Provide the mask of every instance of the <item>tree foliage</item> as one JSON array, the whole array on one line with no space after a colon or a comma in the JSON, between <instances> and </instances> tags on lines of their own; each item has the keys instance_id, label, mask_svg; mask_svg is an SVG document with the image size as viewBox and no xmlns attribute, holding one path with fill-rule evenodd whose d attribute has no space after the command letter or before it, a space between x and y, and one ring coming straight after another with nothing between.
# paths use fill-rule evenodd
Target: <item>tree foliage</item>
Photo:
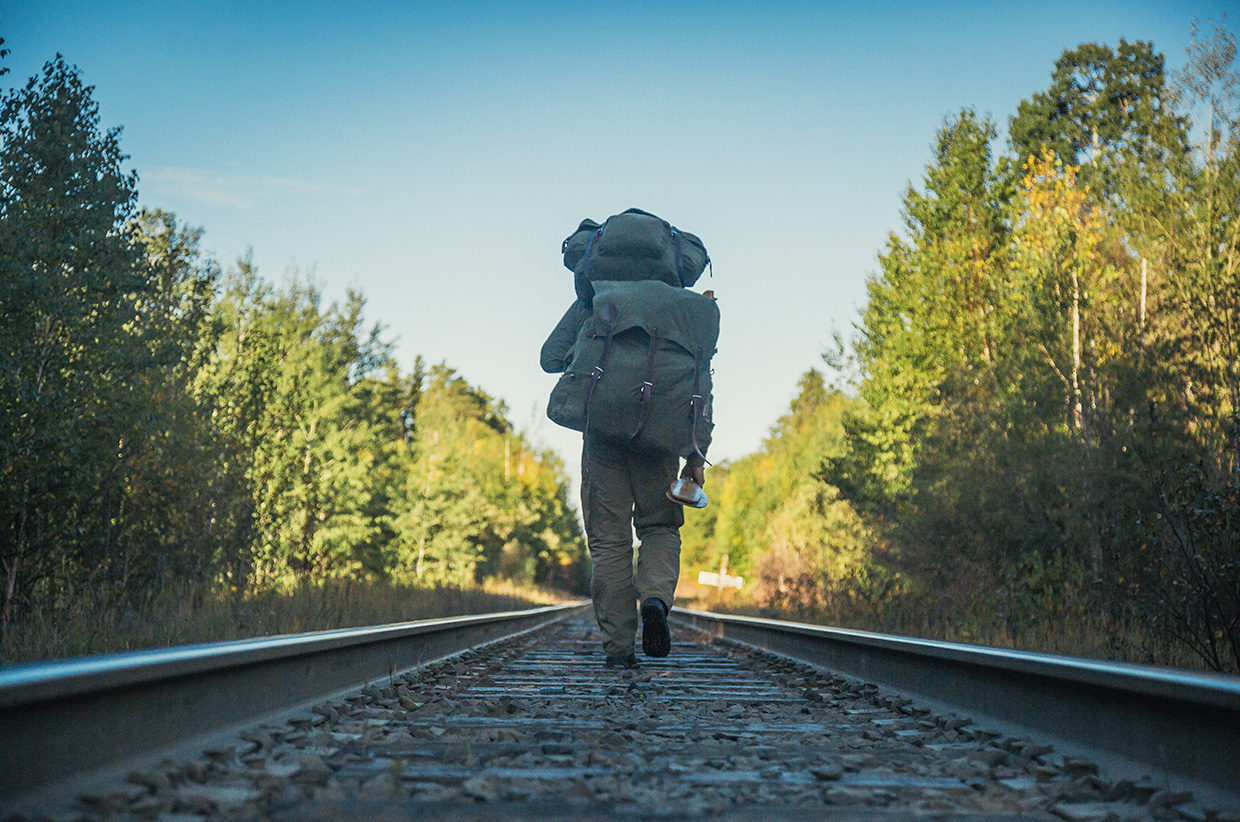
<instances>
[{"instance_id":1,"label":"tree foliage","mask_svg":"<svg viewBox=\"0 0 1240 822\"><path fill-rule=\"evenodd\" d=\"M71 560L108 578L125 574L125 549L105 510L120 504L124 473L132 458L128 422L136 407L145 347L137 307L148 288L128 224L136 203L136 174L124 172L118 129L99 132L97 105L78 74L59 55L23 88L9 90L0 102L0 353L0 394L5 495L0 507L4 531L5 605L31 595L35 584L46 579L54 590L62 590L63 546L71 543Z\"/></svg>"},{"instance_id":2,"label":"tree foliage","mask_svg":"<svg viewBox=\"0 0 1240 822\"><path fill-rule=\"evenodd\" d=\"M1049 88L1020 103L1010 125L1010 141L1018 166L1031 156L1039 156L1047 149L1067 164L1083 167L1088 181L1101 196L1115 194L1117 169L1125 164L1151 162L1166 148L1182 144L1182 121L1174 114L1168 100L1163 57L1150 42L1129 43L1121 38L1118 48L1091 42L1067 51L1056 61Z\"/></svg>"},{"instance_id":3,"label":"tree foliage","mask_svg":"<svg viewBox=\"0 0 1240 822\"><path fill-rule=\"evenodd\" d=\"M493 576L580 589L585 569L580 528L567 502L564 466L512 428L503 405L443 365L402 372L381 326L365 327L361 293L326 306L320 287L297 276L276 287L262 279L247 256L225 272L199 249L201 234L162 210L137 210L137 172L124 170L118 128L100 131L98 107L76 69L58 55L41 74L0 100L0 528L4 624L34 609L45 613L88 598L108 607L135 603L164 590L251 592L344 578L465 586Z\"/></svg>"},{"instance_id":4,"label":"tree foliage","mask_svg":"<svg viewBox=\"0 0 1240 822\"><path fill-rule=\"evenodd\" d=\"M820 372L812 369L803 375L788 412L778 420L760 452L711 471L712 505L700 514L691 512L683 534L682 564L694 568L718 568L726 555L729 571L745 576L752 600L765 607L792 613L838 616L868 603L856 601L870 592L882 569L871 561L869 532L848 503L818 475L823 459L839 453L844 437L842 417L852 403L838 390L828 389Z\"/></svg>"},{"instance_id":5,"label":"tree foliage","mask_svg":"<svg viewBox=\"0 0 1240 822\"><path fill-rule=\"evenodd\" d=\"M1169 84L1151 44L1082 45L1057 61L1050 88L1022 104L1010 127L1014 157L991 157L994 128L965 110L941 130L921 188L904 194L905 231L888 239L854 343L861 407L845 416L845 445L822 473L860 512L927 612L938 609L957 635L1002 635L1018 641L1058 614L1105 624L1130 658L1166 658L1167 636L1174 636L1212 667L1233 670L1240 661L1240 547L1233 522L1240 423L1236 357L1240 175L1234 130L1238 102L1233 37L1220 26L1209 41L1196 35L1187 68Z\"/></svg>"}]
</instances>

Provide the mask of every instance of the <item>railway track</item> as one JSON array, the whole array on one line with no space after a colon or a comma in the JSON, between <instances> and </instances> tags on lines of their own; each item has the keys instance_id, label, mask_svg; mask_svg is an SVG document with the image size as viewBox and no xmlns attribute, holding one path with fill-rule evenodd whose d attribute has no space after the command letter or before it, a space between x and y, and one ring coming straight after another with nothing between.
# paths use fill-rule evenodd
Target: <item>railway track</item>
<instances>
[{"instance_id":1,"label":"railway track","mask_svg":"<svg viewBox=\"0 0 1240 822\"><path fill-rule=\"evenodd\" d=\"M607 671L588 608L574 607L403 626L401 644L381 653L352 651L369 659L365 686L346 691L334 680L288 688L282 714L252 706L248 723L224 712L211 719L213 736L146 753L124 752L121 762L46 766L38 778L13 775L48 752L13 723L19 713L49 722L55 703L87 698L50 674L25 680L24 704L15 696L13 672L0 675L0 778L12 791L8 818L335 820L473 819L556 820L631 814L640 817L738 819L899 819L1240 820L1235 784L1240 766L1240 684L1234 679L1090 663L692 612L675 612L673 655L629 671ZM111 724L179 725L197 706L183 696L158 703L170 713L138 713ZM259 680L301 672L299 683L315 678L303 656L254 643L284 665L276 674L251 659ZM1130 746L1153 736L1199 749L1174 755L1155 743L1144 758ZM104 692L132 694L138 674L113 672ZM182 661L175 679L209 679L206 661ZM213 695L230 686L235 711L242 672L234 671L231 685L204 685ZM53 784L53 777L102 766L92 778ZM47 731L58 745L73 745L73 727ZM1166 730L1163 720L1178 728L1192 713L1206 718L1183 732ZM1109 723L1123 724L1130 732L1097 735ZM70 722L86 715L80 706L55 721ZM324 666L341 670L340 647ZM359 633L335 642L364 646ZM289 709L315 687L313 702Z\"/></svg>"}]
</instances>

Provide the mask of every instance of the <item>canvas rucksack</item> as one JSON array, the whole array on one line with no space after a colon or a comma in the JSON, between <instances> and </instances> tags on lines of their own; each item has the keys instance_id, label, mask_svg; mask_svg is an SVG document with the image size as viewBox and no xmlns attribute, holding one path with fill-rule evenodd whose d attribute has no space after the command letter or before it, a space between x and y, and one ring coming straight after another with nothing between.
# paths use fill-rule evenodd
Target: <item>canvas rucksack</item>
<instances>
[{"instance_id":1,"label":"canvas rucksack","mask_svg":"<svg viewBox=\"0 0 1240 822\"><path fill-rule=\"evenodd\" d=\"M552 392L547 413L555 423L616 442L646 453L675 454L686 459L695 454L704 457L713 430L710 363L719 337L719 311L713 298L656 280L622 281L594 280L592 314L582 325L570 354L568 365Z\"/></svg>"},{"instance_id":2,"label":"canvas rucksack","mask_svg":"<svg viewBox=\"0 0 1240 822\"><path fill-rule=\"evenodd\" d=\"M631 209L611 217L601 224L588 219L583 221L575 232L562 242L564 265L574 272L574 283L578 298L589 306L594 295L593 283L600 281L627 281L658 280L675 287L689 287L695 284L711 261L703 244L695 235L680 230L654 215L639 209Z\"/></svg>"}]
</instances>

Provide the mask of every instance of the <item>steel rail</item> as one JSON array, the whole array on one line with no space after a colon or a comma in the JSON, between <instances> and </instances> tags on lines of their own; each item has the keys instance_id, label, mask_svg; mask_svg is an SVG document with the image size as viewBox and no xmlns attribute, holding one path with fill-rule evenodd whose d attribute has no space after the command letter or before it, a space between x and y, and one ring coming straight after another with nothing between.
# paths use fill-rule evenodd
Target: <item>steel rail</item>
<instances>
[{"instance_id":1,"label":"steel rail","mask_svg":"<svg viewBox=\"0 0 1240 822\"><path fill-rule=\"evenodd\" d=\"M0 802L184 741L311 702L469 648L530 630L570 616L581 603L503 613L459 617L113 654L0 668Z\"/></svg>"},{"instance_id":2,"label":"steel rail","mask_svg":"<svg viewBox=\"0 0 1240 822\"><path fill-rule=\"evenodd\" d=\"M682 609L675 609L670 618L693 629L803 661L839 673L992 718L1191 779L1228 792L1240 792L1240 677L1020 651Z\"/></svg>"}]
</instances>

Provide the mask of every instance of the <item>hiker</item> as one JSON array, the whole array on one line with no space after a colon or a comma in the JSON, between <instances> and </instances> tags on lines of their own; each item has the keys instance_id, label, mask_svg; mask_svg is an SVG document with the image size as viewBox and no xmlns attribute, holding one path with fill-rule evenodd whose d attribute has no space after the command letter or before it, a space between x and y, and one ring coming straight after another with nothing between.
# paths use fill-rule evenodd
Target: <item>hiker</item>
<instances>
[{"instance_id":1,"label":"hiker","mask_svg":"<svg viewBox=\"0 0 1240 822\"><path fill-rule=\"evenodd\" d=\"M562 245L565 264L574 274L577 297L543 345L540 366L549 373L562 373L547 409L551 420L583 432L581 501L593 571L591 592L609 669L635 667L633 648L640 611L643 654L655 658L668 656L672 644L667 620L679 574L680 528L684 522L683 506L705 507L704 469L711 432L710 363L718 337L719 315L712 295L689 291L710 261L699 239L642 210L631 209L600 224L586 219ZM632 531L641 543L634 574Z\"/></svg>"}]
</instances>

